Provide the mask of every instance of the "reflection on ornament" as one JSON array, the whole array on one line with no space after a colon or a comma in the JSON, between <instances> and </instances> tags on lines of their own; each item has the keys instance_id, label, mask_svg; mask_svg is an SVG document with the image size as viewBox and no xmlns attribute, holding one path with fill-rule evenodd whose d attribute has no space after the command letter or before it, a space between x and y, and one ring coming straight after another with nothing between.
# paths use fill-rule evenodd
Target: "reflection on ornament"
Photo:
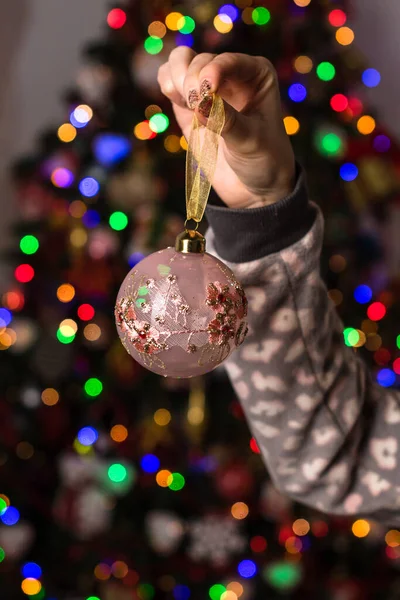
<instances>
[{"instance_id":1,"label":"reflection on ornament","mask_svg":"<svg viewBox=\"0 0 400 600\"><path fill-rule=\"evenodd\" d=\"M150 543L153 548L157 553L165 555L171 554L176 550L180 543L184 534L184 527L180 518L174 513L169 511L153 510L148 513L146 517L146 528Z\"/></svg>"},{"instance_id":2,"label":"reflection on ornament","mask_svg":"<svg viewBox=\"0 0 400 600\"><path fill-rule=\"evenodd\" d=\"M216 515L208 515L203 518L194 521L189 525L190 541L190 545L188 551L189 557L196 561L200 561L204 560L218 566L226 564L233 555L242 551L246 545L246 541L241 533L239 522L229 517L223 517Z\"/></svg>"},{"instance_id":3,"label":"reflection on ornament","mask_svg":"<svg viewBox=\"0 0 400 600\"><path fill-rule=\"evenodd\" d=\"M119 292L115 312L117 328L124 347L140 364L161 375L175 377L190 377L211 371L230 355L243 341L247 332L247 301L242 288L232 273L221 261L206 253L178 252L173 248L168 248L148 256L135 266L125 279Z\"/></svg>"}]
</instances>

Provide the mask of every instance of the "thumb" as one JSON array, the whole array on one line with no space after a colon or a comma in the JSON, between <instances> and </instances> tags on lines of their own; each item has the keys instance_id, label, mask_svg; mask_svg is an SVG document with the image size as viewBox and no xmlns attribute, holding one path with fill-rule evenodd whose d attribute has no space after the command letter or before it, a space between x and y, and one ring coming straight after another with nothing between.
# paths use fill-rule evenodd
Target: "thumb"
<instances>
[{"instance_id":1,"label":"thumb","mask_svg":"<svg viewBox=\"0 0 400 600\"><path fill-rule=\"evenodd\" d=\"M254 120L250 117L242 114L224 100L223 101L225 115L225 119L223 128L221 134L229 150L243 153L248 145L253 141L252 147L254 145L255 137L254 124ZM196 107L196 113L199 121L202 125L207 126L213 100L211 95L205 95Z\"/></svg>"}]
</instances>

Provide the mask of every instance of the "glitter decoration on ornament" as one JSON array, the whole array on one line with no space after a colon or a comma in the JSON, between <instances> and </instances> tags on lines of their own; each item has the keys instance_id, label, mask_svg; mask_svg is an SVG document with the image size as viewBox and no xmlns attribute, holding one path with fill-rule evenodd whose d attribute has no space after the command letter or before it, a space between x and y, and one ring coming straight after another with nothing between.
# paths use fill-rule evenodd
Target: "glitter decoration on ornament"
<instances>
[{"instance_id":1,"label":"glitter decoration on ornament","mask_svg":"<svg viewBox=\"0 0 400 600\"><path fill-rule=\"evenodd\" d=\"M157 373L174 377L189 377L202 374L215 368L243 341L247 332L247 302L243 289L229 269L220 261L208 254L186 254L177 252L174 248L168 248L151 255L136 265L123 282L116 304L115 314L118 331L124 347L139 362Z\"/></svg>"},{"instance_id":2,"label":"glitter decoration on ornament","mask_svg":"<svg viewBox=\"0 0 400 600\"><path fill-rule=\"evenodd\" d=\"M188 553L191 559L195 561L206 561L210 562L215 566L223 566L230 560L232 556L244 550L246 546L246 540L241 532L239 522L228 517L223 517L215 515L209 515L194 521L188 526L190 537L190 542Z\"/></svg>"}]
</instances>

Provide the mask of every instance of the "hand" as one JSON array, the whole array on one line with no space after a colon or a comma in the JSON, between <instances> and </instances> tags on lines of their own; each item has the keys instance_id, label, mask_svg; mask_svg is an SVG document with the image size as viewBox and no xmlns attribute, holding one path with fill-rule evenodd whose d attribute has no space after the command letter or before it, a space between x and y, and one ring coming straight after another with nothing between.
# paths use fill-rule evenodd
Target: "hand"
<instances>
[{"instance_id":1,"label":"hand","mask_svg":"<svg viewBox=\"0 0 400 600\"><path fill-rule=\"evenodd\" d=\"M272 65L266 58L238 53L224 53L219 55L206 53L197 54L189 47L179 46L170 53L169 60L159 68L158 80L161 90L171 101L175 115L185 137L189 138L194 109L201 124L206 124L210 108L210 97L207 93L217 92L225 102L225 124L221 135L216 168L212 184L216 192L226 205L232 208L252 208L274 203L291 193L294 185L295 161L291 144L284 128L276 73Z\"/></svg>"}]
</instances>

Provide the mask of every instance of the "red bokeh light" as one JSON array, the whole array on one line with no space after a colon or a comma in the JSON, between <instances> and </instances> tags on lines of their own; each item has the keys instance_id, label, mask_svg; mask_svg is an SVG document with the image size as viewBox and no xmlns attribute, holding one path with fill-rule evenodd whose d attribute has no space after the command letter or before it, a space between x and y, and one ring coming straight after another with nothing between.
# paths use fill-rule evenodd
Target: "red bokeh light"
<instances>
[{"instance_id":1,"label":"red bokeh light","mask_svg":"<svg viewBox=\"0 0 400 600\"><path fill-rule=\"evenodd\" d=\"M254 552L264 552L267 548L267 542L265 538L261 536L255 536L251 539L250 544L251 550Z\"/></svg>"},{"instance_id":2,"label":"red bokeh light","mask_svg":"<svg viewBox=\"0 0 400 600\"><path fill-rule=\"evenodd\" d=\"M260 454L260 450L256 440L253 436L250 441L250 447L253 452L257 454Z\"/></svg>"},{"instance_id":3,"label":"red bokeh light","mask_svg":"<svg viewBox=\"0 0 400 600\"><path fill-rule=\"evenodd\" d=\"M379 348L374 354L374 359L377 364L381 366L385 365L390 361L391 357L391 353L385 348Z\"/></svg>"},{"instance_id":4,"label":"red bokeh light","mask_svg":"<svg viewBox=\"0 0 400 600\"><path fill-rule=\"evenodd\" d=\"M3 297L4 306L9 309L15 311L20 311L23 307L25 302L23 293L18 290L11 290L13 291L6 292Z\"/></svg>"},{"instance_id":5,"label":"red bokeh light","mask_svg":"<svg viewBox=\"0 0 400 600\"><path fill-rule=\"evenodd\" d=\"M92 319L95 315L95 311L93 307L89 304L83 304L78 307L77 313L80 319L84 321L88 321Z\"/></svg>"},{"instance_id":6,"label":"red bokeh light","mask_svg":"<svg viewBox=\"0 0 400 600\"><path fill-rule=\"evenodd\" d=\"M348 99L345 95L341 94L335 94L331 99L330 103L333 110L337 112L341 112L347 109L349 105L349 103Z\"/></svg>"},{"instance_id":7,"label":"red bokeh light","mask_svg":"<svg viewBox=\"0 0 400 600\"><path fill-rule=\"evenodd\" d=\"M353 116L356 117L362 114L364 108L362 103L361 100L355 97L351 97L348 101L348 106L351 111Z\"/></svg>"},{"instance_id":8,"label":"red bokeh light","mask_svg":"<svg viewBox=\"0 0 400 600\"><path fill-rule=\"evenodd\" d=\"M347 16L345 12L344 11L339 9L335 9L330 12L328 18L331 25L335 27L341 27L345 24L347 20Z\"/></svg>"},{"instance_id":9,"label":"red bokeh light","mask_svg":"<svg viewBox=\"0 0 400 600\"><path fill-rule=\"evenodd\" d=\"M287 540L291 537L293 537L293 533L292 528L291 526L284 526L280 528L279 535L278 534L279 544L284 545Z\"/></svg>"},{"instance_id":10,"label":"red bokeh light","mask_svg":"<svg viewBox=\"0 0 400 600\"><path fill-rule=\"evenodd\" d=\"M28 264L21 264L15 269L14 274L16 280L22 283L26 283L32 280L34 276L35 273L33 268Z\"/></svg>"},{"instance_id":11,"label":"red bokeh light","mask_svg":"<svg viewBox=\"0 0 400 600\"><path fill-rule=\"evenodd\" d=\"M116 29L122 28L123 26L126 22L127 18L126 14L122 9L116 8L111 10L108 14L107 19L107 23L111 28Z\"/></svg>"},{"instance_id":12,"label":"red bokeh light","mask_svg":"<svg viewBox=\"0 0 400 600\"><path fill-rule=\"evenodd\" d=\"M374 302L368 307L367 311L367 315L370 320L375 321L381 320L386 314L386 307L380 302Z\"/></svg>"},{"instance_id":13,"label":"red bokeh light","mask_svg":"<svg viewBox=\"0 0 400 600\"><path fill-rule=\"evenodd\" d=\"M325 537L328 533L329 529L327 523L321 520L317 520L319 521L314 521L311 525L311 530L314 536L318 538L321 537Z\"/></svg>"},{"instance_id":14,"label":"red bokeh light","mask_svg":"<svg viewBox=\"0 0 400 600\"><path fill-rule=\"evenodd\" d=\"M396 374L400 374L400 358L397 358L393 363L393 369Z\"/></svg>"}]
</instances>

